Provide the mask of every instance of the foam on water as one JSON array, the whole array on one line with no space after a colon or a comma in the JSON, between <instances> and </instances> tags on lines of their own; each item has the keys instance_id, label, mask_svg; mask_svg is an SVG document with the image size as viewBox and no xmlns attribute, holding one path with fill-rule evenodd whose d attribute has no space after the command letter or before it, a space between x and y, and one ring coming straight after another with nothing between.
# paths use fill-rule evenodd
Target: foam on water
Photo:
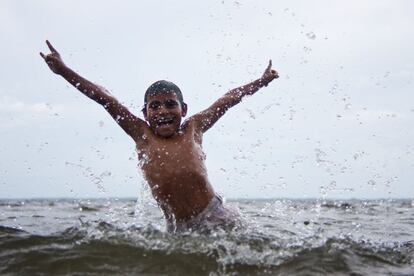
<instances>
[{"instance_id":1,"label":"foam on water","mask_svg":"<svg viewBox=\"0 0 414 276\"><path fill-rule=\"evenodd\" d=\"M352 274L388 274L411 275L414 271L414 209L411 201L363 201L333 202L282 200L254 201L232 201L229 205L238 206L243 215L246 227L229 233L219 232L203 235L195 233L169 234L165 230L161 215L154 205L145 211L146 221L140 221L144 213L137 216L135 212L136 200L62 200L56 201L40 200L36 201L3 201L0 205L0 273L25 274L43 273L60 274L130 274L144 273L188 275L245 274L297 274L316 275L321 273Z\"/></svg>"}]
</instances>

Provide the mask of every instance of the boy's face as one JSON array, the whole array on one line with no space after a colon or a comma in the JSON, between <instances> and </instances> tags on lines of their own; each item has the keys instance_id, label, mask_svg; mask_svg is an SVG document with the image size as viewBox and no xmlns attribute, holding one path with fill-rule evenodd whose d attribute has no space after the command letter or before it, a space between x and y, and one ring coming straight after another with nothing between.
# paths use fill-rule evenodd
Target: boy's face
<instances>
[{"instance_id":1,"label":"boy's face","mask_svg":"<svg viewBox=\"0 0 414 276\"><path fill-rule=\"evenodd\" d=\"M165 138L171 137L179 131L181 124L181 119L186 115L187 109L185 104L182 106L176 94L172 92L172 93L154 95L147 98L147 103L146 108L144 112L144 116L150 127L154 133L158 136Z\"/></svg>"}]
</instances>

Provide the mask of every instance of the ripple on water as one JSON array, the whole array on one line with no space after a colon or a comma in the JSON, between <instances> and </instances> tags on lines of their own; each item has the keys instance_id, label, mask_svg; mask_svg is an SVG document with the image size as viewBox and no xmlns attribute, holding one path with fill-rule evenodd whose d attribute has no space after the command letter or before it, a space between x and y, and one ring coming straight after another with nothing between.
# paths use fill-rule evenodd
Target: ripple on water
<instances>
[{"instance_id":1,"label":"ripple on water","mask_svg":"<svg viewBox=\"0 0 414 276\"><path fill-rule=\"evenodd\" d=\"M16 227L0 226L0 274L158 274L207 275L212 272L219 274L282 274L286 275L303 274L311 275L328 274L380 274L413 274L414 240L412 232L413 213L408 212L397 218L386 213L378 212L377 219L371 221L371 216L366 214L364 208L371 208L370 204L351 202L352 208L347 212L335 202L336 207L318 208L318 202L273 201L261 202L238 202L247 212L243 212L247 228L228 233L218 231L205 235L195 233L173 234L166 233L159 211L148 210L145 224L137 217L133 219L127 215L134 211L135 206L130 201L105 204L92 202L86 206L99 207L92 211L78 211L79 202L56 202L53 210L39 208L38 213L46 218L31 217L32 211L21 210L15 220L5 221L10 225L17 222ZM392 203L387 203L387 209L396 211ZM8 207L4 206L0 211L7 214ZM68 225L59 231L61 225ZM54 214L57 218L47 217ZM46 220L49 227L44 226Z\"/></svg>"}]
</instances>

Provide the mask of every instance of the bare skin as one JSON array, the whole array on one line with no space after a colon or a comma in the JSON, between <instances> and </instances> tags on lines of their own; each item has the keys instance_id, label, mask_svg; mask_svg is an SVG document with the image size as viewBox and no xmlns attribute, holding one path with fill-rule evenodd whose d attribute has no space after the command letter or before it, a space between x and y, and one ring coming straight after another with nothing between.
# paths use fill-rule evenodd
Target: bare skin
<instances>
[{"instance_id":1,"label":"bare skin","mask_svg":"<svg viewBox=\"0 0 414 276\"><path fill-rule=\"evenodd\" d=\"M125 132L135 141L142 170L154 196L169 223L189 220L203 211L215 195L213 188L208 179L207 172L204 162L205 156L202 150L202 135L215 124L225 113L229 108L240 102L244 96L253 94L278 77L277 71L273 70L271 61L262 76L253 82L229 91L206 109L190 117L182 123L182 118L187 114L187 106L180 103L175 93L159 94L149 97L143 113L145 121L132 114L128 109L102 87L93 83L82 77L65 65L59 53L50 43L46 41L51 53L46 55L40 52L41 56L53 72L61 76L85 95L103 106Z\"/></svg>"}]
</instances>

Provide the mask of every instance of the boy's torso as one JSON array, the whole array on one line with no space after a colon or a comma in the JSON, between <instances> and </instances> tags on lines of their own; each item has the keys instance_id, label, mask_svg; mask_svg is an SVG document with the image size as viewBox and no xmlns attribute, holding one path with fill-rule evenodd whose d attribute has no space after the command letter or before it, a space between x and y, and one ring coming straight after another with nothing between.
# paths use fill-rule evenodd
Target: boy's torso
<instances>
[{"instance_id":1,"label":"boy's torso","mask_svg":"<svg viewBox=\"0 0 414 276\"><path fill-rule=\"evenodd\" d=\"M173 137L167 139L158 137L148 128L142 138L138 140L137 145L138 158L145 177L149 184L153 195L164 212L167 218L173 216L176 221L186 221L196 216L204 210L214 196L214 191L208 180L206 168L204 164L205 156L201 147L201 133L195 133L194 126L191 122L183 126L179 133Z\"/></svg>"}]
</instances>

